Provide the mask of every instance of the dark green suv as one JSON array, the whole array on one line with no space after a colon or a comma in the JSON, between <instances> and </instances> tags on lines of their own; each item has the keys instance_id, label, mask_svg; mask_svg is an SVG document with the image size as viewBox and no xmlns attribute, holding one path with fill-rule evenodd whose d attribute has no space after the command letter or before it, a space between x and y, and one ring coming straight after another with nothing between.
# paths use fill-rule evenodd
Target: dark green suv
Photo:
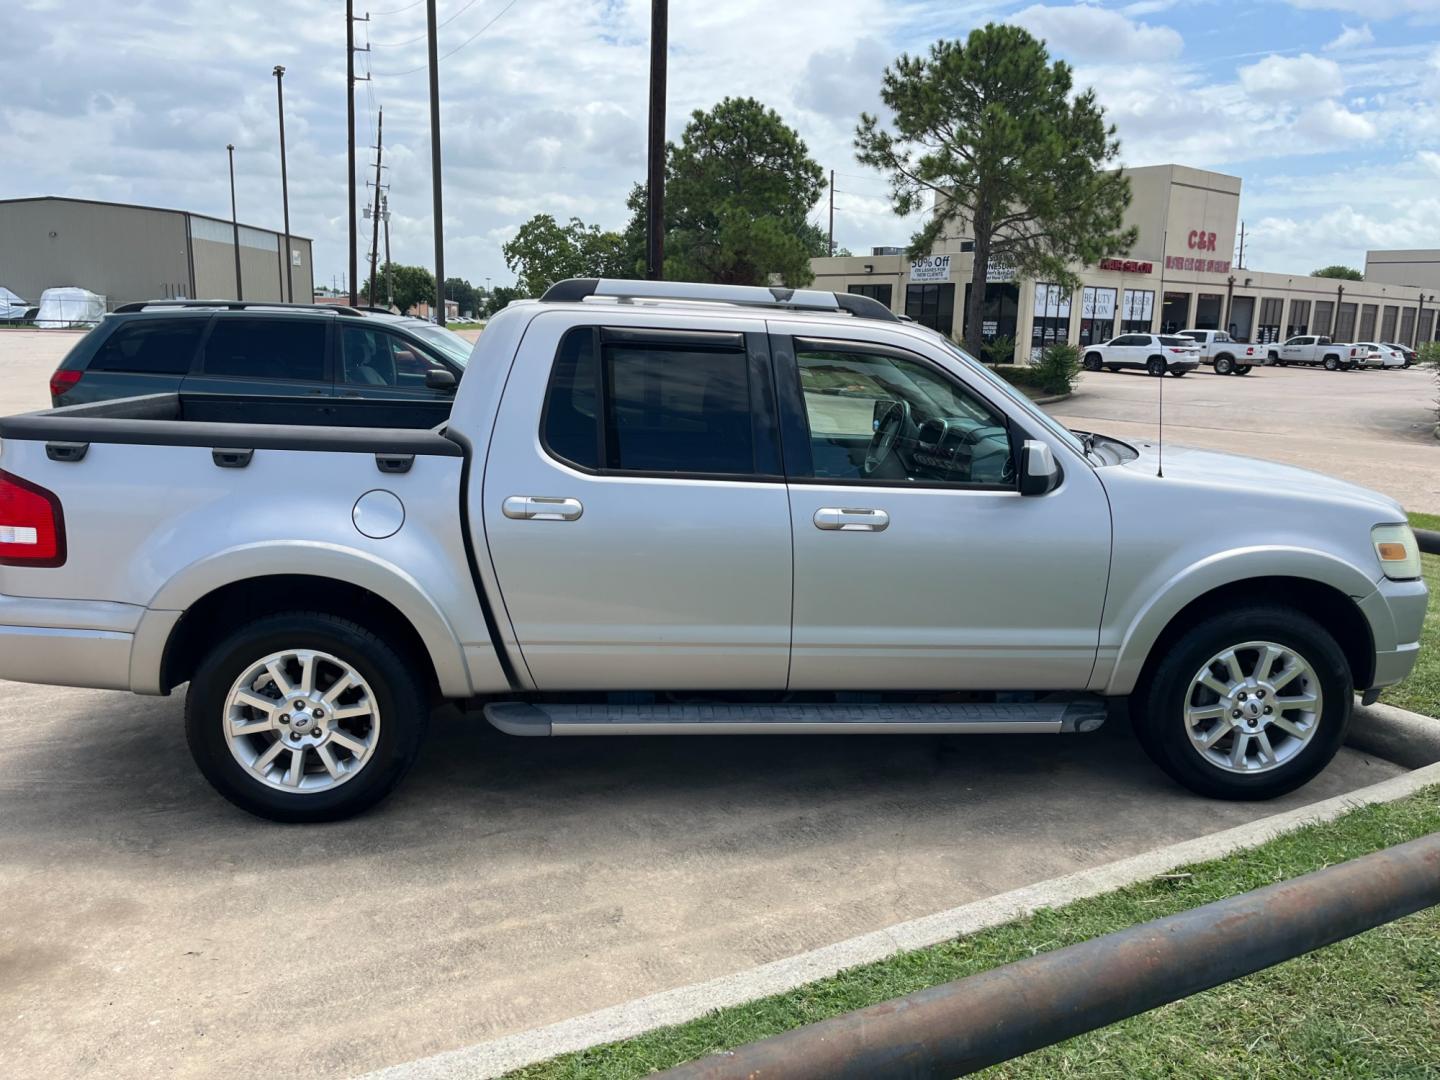
<instances>
[{"instance_id":1,"label":"dark green suv","mask_svg":"<svg viewBox=\"0 0 1440 1080\"><path fill-rule=\"evenodd\" d=\"M474 346L451 331L422 320L373 309L252 302L200 301L158 301L125 305L107 316L69 352L49 382L55 407L156 393L193 392L272 396L358 397L385 400L431 400L452 397Z\"/></svg>"}]
</instances>

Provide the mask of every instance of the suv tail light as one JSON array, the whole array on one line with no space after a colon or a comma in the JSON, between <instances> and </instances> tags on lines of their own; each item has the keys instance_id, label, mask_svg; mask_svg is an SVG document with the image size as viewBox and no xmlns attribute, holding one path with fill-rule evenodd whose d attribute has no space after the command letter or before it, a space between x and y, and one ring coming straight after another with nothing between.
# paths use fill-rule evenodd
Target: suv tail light
<instances>
[{"instance_id":1,"label":"suv tail light","mask_svg":"<svg viewBox=\"0 0 1440 1080\"><path fill-rule=\"evenodd\" d=\"M45 489L0 470L0 565L36 567L57 567L64 564L66 557L65 532L62 507L57 495Z\"/></svg>"},{"instance_id":2,"label":"suv tail light","mask_svg":"<svg viewBox=\"0 0 1440 1080\"><path fill-rule=\"evenodd\" d=\"M83 375L83 371L75 370L59 369L53 373L49 381L49 388L52 399L58 399L79 383Z\"/></svg>"}]
</instances>

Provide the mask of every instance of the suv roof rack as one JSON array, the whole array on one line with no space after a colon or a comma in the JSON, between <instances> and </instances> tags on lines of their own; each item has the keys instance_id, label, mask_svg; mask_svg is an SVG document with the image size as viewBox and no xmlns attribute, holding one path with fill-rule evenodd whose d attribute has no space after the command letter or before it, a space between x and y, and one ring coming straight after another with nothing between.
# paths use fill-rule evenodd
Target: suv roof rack
<instances>
[{"instance_id":1,"label":"suv roof rack","mask_svg":"<svg viewBox=\"0 0 1440 1080\"><path fill-rule=\"evenodd\" d=\"M591 297L605 297L620 300L663 300L705 302L806 311L846 313L858 318L897 322L901 319L877 300L855 294L777 287L704 284L663 281L574 278L554 283L541 298L541 302L580 302Z\"/></svg>"},{"instance_id":2,"label":"suv roof rack","mask_svg":"<svg viewBox=\"0 0 1440 1080\"><path fill-rule=\"evenodd\" d=\"M132 313L160 307L179 308L241 310L252 308L275 308L296 310L332 312L340 315L359 316L363 309L342 305L288 303L281 301L251 301L184 299L160 299L156 300L130 302L116 307L113 313Z\"/></svg>"}]
</instances>

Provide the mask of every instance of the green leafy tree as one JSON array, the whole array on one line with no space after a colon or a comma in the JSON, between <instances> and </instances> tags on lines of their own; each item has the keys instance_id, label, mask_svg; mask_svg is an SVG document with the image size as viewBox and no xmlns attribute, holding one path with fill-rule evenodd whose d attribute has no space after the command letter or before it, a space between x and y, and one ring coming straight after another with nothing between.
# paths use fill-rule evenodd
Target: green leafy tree
<instances>
[{"instance_id":1,"label":"green leafy tree","mask_svg":"<svg viewBox=\"0 0 1440 1080\"><path fill-rule=\"evenodd\" d=\"M910 242L911 256L928 254L942 236L970 235L975 246L968 315L967 348L979 355L988 262L1000 257L1023 275L1073 287L1078 284L1068 265L1125 254L1136 240L1138 230L1124 228L1124 212L1131 198L1127 176L1104 168L1117 158L1119 146L1092 89L1073 94L1072 69L1062 61L1051 63L1044 44L1019 27L990 24L972 31L965 41L941 41L931 45L928 56L902 55L882 76L881 98L893 115L893 131L885 129L877 117L863 113L854 138L858 161L889 174L894 211L901 215L914 214L934 195L934 214Z\"/></svg>"},{"instance_id":2,"label":"green leafy tree","mask_svg":"<svg viewBox=\"0 0 1440 1080\"><path fill-rule=\"evenodd\" d=\"M503 309L514 300L527 298L530 294L518 287L497 286L485 296L481 311L482 317L489 318Z\"/></svg>"},{"instance_id":3,"label":"green leafy tree","mask_svg":"<svg viewBox=\"0 0 1440 1080\"><path fill-rule=\"evenodd\" d=\"M430 270L420 267L400 264L386 263L379 268L375 294L378 302L383 302L386 292L388 278L392 303L400 312L406 312L421 302L434 302L435 296L434 276ZM361 295L368 297L371 283L367 279L361 289Z\"/></svg>"},{"instance_id":4,"label":"green leafy tree","mask_svg":"<svg viewBox=\"0 0 1440 1080\"><path fill-rule=\"evenodd\" d=\"M459 277L446 278L445 285L445 296L447 300L454 301L458 304L459 310L462 314L478 312L480 300L479 291L467 280Z\"/></svg>"},{"instance_id":5,"label":"green leafy tree","mask_svg":"<svg viewBox=\"0 0 1440 1080\"><path fill-rule=\"evenodd\" d=\"M1353 268L1344 265L1336 264L1313 270L1311 276L1316 277L1357 281L1364 281L1362 272Z\"/></svg>"},{"instance_id":6,"label":"green leafy tree","mask_svg":"<svg viewBox=\"0 0 1440 1080\"><path fill-rule=\"evenodd\" d=\"M624 243L621 233L603 230L573 217L563 225L549 214L539 214L530 219L502 249L508 267L518 275L518 286L526 295L539 296L556 281L577 277L634 277L633 271L627 269L623 257Z\"/></svg>"},{"instance_id":7,"label":"green leafy tree","mask_svg":"<svg viewBox=\"0 0 1440 1080\"><path fill-rule=\"evenodd\" d=\"M709 112L695 110L678 143L667 145L665 275L667 279L764 286L776 274L789 286L803 286L814 280L809 265L811 245L807 243L807 216L824 188L822 168L810 156L804 143L776 112L753 99L726 98ZM635 215L626 231L625 257L634 258L637 239L643 268L646 195L638 185L628 201Z\"/></svg>"},{"instance_id":8,"label":"green leafy tree","mask_svg":"<svg viewBox=\"0 0 1440 1080\"><path fill-rule=\"evenodd\" d=\"M853 254L849 249L839 244L831 251L828 231L811 222L807 221L802 228L802 236L805 242L808 254L812 258L831 256L840 257L848 257Z\"/></svg>"}]
</instances>

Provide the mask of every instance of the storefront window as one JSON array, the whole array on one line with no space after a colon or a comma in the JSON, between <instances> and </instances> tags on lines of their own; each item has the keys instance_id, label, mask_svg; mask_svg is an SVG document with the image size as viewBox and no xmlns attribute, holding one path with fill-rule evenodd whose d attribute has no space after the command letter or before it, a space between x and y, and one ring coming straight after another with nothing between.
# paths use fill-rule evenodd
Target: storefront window
<instances>
[{"instance_id":1,"label":"storefront window","mask_svg":"<svg viewBox=\"0 0 1440 1080\"><path fill-rule=\"evenodd\" d=\"M1321 336L1332 336L1332 325L1334 305L1333 301L1316 301L1314 307L1314 319L1309 332Z\"/></svg>"},{"instance_id":2,"label":"storefront window","mask_svg":"<svg viewBox=\"0 0 1440 1080\"><path fill-rule=\"evenodd\" d=\"M1283 308L1283 298L1264 298L1261 302L1260 315L1256 341L1265 344L1272 343L1280 339L1281 323Z\"/></svg>"},{"instance_id":3,"label":"storefront window","mask_svg":"<svg viewBox=\"0 0 1440 1080\"><path fill-rule=\"evenodd\" d=\"M1378 311L1378 305L1366 304L1361 307L1361 317L1358 338L1363 341L1374 341L1375 330Z\"/></svg>"},{"instance_id":4,"label":"storefront window","mask_svg":"<svg viewBox=\"0 0 1440 1080\"><path fill-rule=\"evenodd\" d=\"M1150 333L1152 323L1155 294L1153 290L1139 290L1125 289L1123 295L1121 313L1121 333Z\"/></svg>"},{"instance_id":5,"label":"storefront window","mask_svg":"<svg viewBox=\"0 0 1440 1080\"><path fill-rule=\"evenodd\" d=\"M1401 312L1399 342L1407 345L1418 344L1414 337L1416 309L1407 307Z\"/></svg>"},{"instance_id":6,"label":"storefront window","mask_svg":"<svg viewBox=\"0 0 1440 1080\"><path fill-rule=\"evenodd\" d=\"M1309 331L1309 316L1310 302L1306 300L1297 300L1291 302L1288 322L1286 327L1285 336L1287 338L1299 335L1306 335Z\"/></svg>"},{"instance_id":7,"label":"storefront window","mask_svg":"<svg viewBox=\"0 0 1440 1080\"><path fill-rule=\"evenodd\" d=\"M947 336L952 336L954 327L955 284L911 284L907 286L906 303L906 314L918 322Z\"/></svg>"},{"instance_id":8,"label":"storefront window","mask_svg":"<svg viewBox=\"0 0 1440 1080\"><path fill-rule=\"evenodd\" d=\"M1216 330L1220 329L1220 324L1223 313L1223 296L1218 294L1199 294L1197 301L1194 328Z\"/></svg>"},{"instance_id":9,"label":"storefront window","mask_svg":"<svg viewBox=\"0 0 1440 1080\"><path fill-rule=\"evenodd\" d=\"M881 303L887 308L891 307L893 293L891 283L883 284L866 284L849 286L847 291L851 294L863 296L876 300Z\"/></svg>"},{"instance_id":10,"label":"storefront window","mask_svg":"<svg viewBox=\"0 0 1440 1080\"><path fill-rule=\"evenodd\" d=\"M987 343L992 342L998 337L1006 337L1013 340L1016 335L1018 320L1019 286L1012 282L991 282L986 285L981 311L982 339ZM969 299L972 286L967 283L965 292L966 302L962 318L963 333L969 333Z\"/></svg>"},{"instance_id":11,"label":"storefront window","mask_svg":"<svg viewBox=\"0 0 1440 1080\"><path fill-rule=\"evenodd\" d=\"M1393 305L1388 305L1383 308L1381 334L1381 342L1394 342L1398 315L1398 308Z\"/></svg>"},{"instance_id":12,"label":"storefront window","mask_svg":"<svg viewBox=\"0 0 1440 1080\"><path fill-rule=\"evenodd\" d=\"M1339 303L1334 334L1331 339L1337 342L1346 343L1353 341L1356 318L1356 303Z\"/></svg>"},{"instance_id":13,"label":"storefront window","mask_svg":"<svg viewBox=\"0 0 1440 1080\"><path fill-rule=\"evenodd\" d=\"M1420 333L1416 344L1434 340L1435 309L1427 307L1420 319Z\"/></svg>"},{"instance_id":14,"label":"storefront window","mask_svg":"<svg viewBox=\"0 0 1440 1080\"><path fill-rule=\"evenodd\" d=\"M1114 326L1117 290L1112 288L1086 287L1082 290L1082 304L1080 334L1079 342L1082 346L1106 342L1115 336Z\"/></svg>"},{"instance_id":15,"label":"storefront window","mask_svg":"<svg viewBox=\"0 0 1440 1080\"><path fill-rule=\"evenodd\" d=\"M1181 330L1189 328L1190 293L1165 292L1163 301L1160 330L1161 334L1174 334Z\"/></svg>"},{"instance_id":16,"label":"storefront window","mask_svg":"<svg viewBox=\"0 0 1440 1080\"><path fill-rule=\"evenodd\" d=\"M1068 342L1071 302L1071 291L1057 284L1037 283L1035 287L1035 305L1032 325L1031 354L1036 360L1044 349L1054 344Z\"/></svg>"}]
</instances>

